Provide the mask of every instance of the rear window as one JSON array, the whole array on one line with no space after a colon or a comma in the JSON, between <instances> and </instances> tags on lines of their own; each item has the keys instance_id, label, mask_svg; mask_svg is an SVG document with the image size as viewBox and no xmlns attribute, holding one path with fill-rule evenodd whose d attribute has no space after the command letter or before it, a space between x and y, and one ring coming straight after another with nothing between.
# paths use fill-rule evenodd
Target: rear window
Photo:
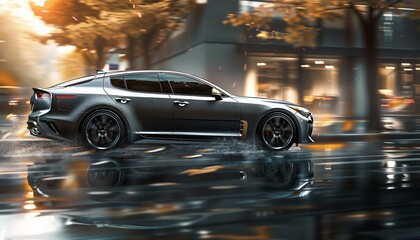
<instances>
[{"instance_id":1,"label":"rear window","mask_svg":"<svg viewBox=\"0 0 420 240\"><path fill-rule=\"evenodd\" d=\"M161 93L161 88L158 76L156 73L148 73L146 74L141 74L125 75L124 77L127 87L128 90L136 91L141 92L146 92Z\"/></svg>"},{"instance_id":2,"label":"rear window","mask_svg":"<svg viewBox=\"0 0 420 240\"><path fill-rule=\"evenodd\" d=\"M66 87L73 86L88 82L94 79L96 77L94 76L86 76L84 77L78 78L67 81L53 86L51 87Z\"/></svg>"},{"instance_id":3,"label":"rear window","mask_svg":"<svg viewBox=\"0 0 420 240\"><path fill-rule=\"evenodd\" d=\"M126 88L123 76L115 76L117 77L112 77L111 80L111 84L116 87L119 88L125 89Z\"/></svg>"}]
</instances>

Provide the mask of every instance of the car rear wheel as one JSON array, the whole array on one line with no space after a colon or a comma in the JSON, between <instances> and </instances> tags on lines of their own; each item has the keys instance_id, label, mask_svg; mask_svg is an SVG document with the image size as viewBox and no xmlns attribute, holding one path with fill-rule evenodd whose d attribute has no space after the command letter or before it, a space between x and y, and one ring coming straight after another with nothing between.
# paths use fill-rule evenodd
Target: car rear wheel
<instances>
[{"instance_id":1,"label":"car rear wheel","mask_svg":"<svg viewBox=\"0 0 420 240\"><path fill-rule=\"evenodd\" d=\"M89 115L86 119L82 127L81 136L85 143L89 146L99 150L107 150L115 147L122 141L124 132L124 126L119 116L113 112L108 110L97 110Z\"/></svg>"},{"instance_id":2,"label":"car rear wheel","mask_svg":"<svg viewBox=\"0 0 420 240\"><path fill-rule=\"evenodd\" d=\"M258 131L257 136L259 145L266 149L271 150L288 150L292 145L294 141L297 132L296 127L292 119L287 115L283 113L273 113L264 118L261 122Z\"/></svg>"}]
</instances>

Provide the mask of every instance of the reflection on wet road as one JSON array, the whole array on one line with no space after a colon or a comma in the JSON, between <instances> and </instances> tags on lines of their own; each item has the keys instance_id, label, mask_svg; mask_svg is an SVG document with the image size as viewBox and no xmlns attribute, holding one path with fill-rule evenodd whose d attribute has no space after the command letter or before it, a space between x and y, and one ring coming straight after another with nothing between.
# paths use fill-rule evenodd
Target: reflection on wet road
<instances>
[{"instance_id":1,"label":"reflection on wet road","mask_svg":"<svg viewBox=\"0 0 420 240\"><path fill-rule=\"evenodd\" d=\"M92 151L61 143L44 141L32 142L21 142L5 141L0 143L0 150L3 154L0 160L0 239L164 239L373 239L420 238L420 232L417 228L420 210L420 145L416 141L316 144L293 148L286 153L259 151L240 144L222 142L192 145L131 145L124 149L104 153Z\"/></svg>"}]
</instances>

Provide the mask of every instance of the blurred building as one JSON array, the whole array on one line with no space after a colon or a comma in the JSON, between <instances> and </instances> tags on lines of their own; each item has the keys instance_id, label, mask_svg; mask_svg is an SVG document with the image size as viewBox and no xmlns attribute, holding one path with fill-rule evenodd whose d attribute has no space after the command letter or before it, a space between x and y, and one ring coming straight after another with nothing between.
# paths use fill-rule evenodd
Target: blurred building
<instances>
[{"instance_id":1,"label":"blurred building","mask_svg":"<svg viewBox=\"0 0 420 240\"><path fill-rule=\"evenodd\" d=\"M274 18L270 30L257 29L248 27L234 27L222 24L228 13L249 12L259 5L262 1L238 1L208 0L201 3L189 17L184 27L173 35L171 39L154 53L153 66L157 69L168 69L188 72L207 79L238 95L257 96L279 99L300 103L310 108L319 115L344 116L362 118L367 116L367 80L364 73L366 71L363 56L363 43L358 20L351 13L336 21L319 21L320 30L316 48L295 48L283 41L287 37L286 26L280 17ZM382 107L384 112L401 112L415 114L419 113L415 106L420 100L420 47L419 20L410 20L403 16L412 9L403 9L399 15L394 12L386 12L379 23L378 35L379 39L378 72L380 79L380 92L383 96Z\"/></svg>"}]
</instances>

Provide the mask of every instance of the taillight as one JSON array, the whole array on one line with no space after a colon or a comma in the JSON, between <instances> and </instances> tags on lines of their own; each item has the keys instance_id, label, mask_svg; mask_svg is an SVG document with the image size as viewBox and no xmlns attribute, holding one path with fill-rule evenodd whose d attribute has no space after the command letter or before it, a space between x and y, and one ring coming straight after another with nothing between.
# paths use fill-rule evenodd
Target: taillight
<instances>
[{"instance_id":1,"label":"taillight","mask_svg":"<svg viewBox=\"0 0 420 240\"><path fill-rule=\"evenodd\" d=\"M35 93L36 99L47 99L51 98L51 94L47 92L46 92L39 91Z\"/></svg>"},{"instance_id":2,"label":"taillight","mask_svg":"<svg viewBox=\"0 0 420 240\"><path fill-rule=\"evenodd\" d=\"M54 98L61 99L72 99L76 98L76 95L55 95Z\"/></svg>"}]
</instances>

